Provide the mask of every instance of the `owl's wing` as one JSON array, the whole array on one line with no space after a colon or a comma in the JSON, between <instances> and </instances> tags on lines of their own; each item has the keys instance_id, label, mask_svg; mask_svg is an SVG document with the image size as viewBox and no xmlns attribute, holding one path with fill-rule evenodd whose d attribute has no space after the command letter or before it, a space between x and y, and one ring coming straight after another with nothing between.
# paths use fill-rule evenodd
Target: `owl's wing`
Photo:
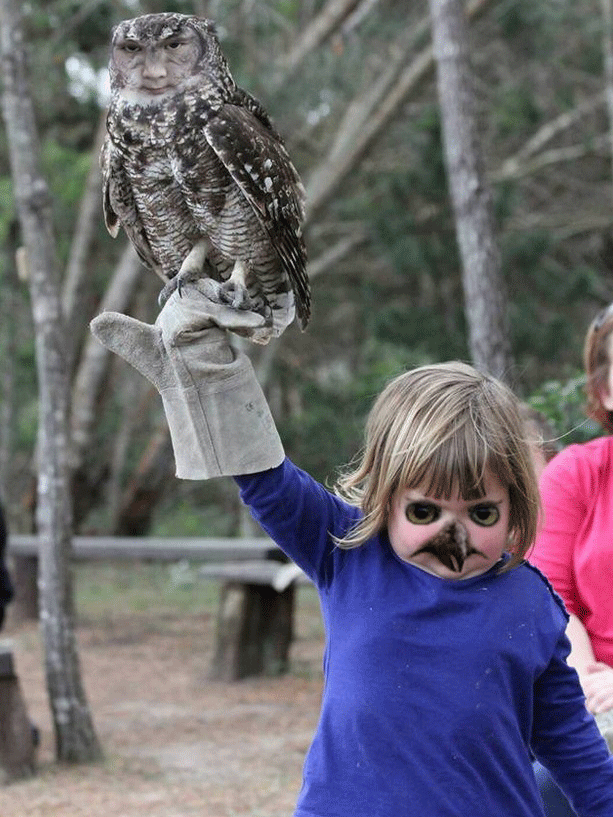
<instances>
[{"instance_id":1,"label":"owl's wing","mask_svg":"<svg viewBox=\"0 0 613 817\"><path fill-rule=\"evenodd\" d=\"M113 238L117 237L122 226L144 265L158 273L161 277L165 278L158 263L155 258L135 204L132 188L123 168L120 158L113 146L111 139L107 136L103 143L100 156L100 162L102 178L103 202L103 210L104 218L107 229Z\"/></svg>"},{"instance_id":2,"label":"owl's wing","mask_svg":"<svg viewBox=\"0 0 613 817\"><path fill-rule=\"evenodd\" d=\"M305 194L301 181L280 138L247 108L226 103L205 125L205 134L209 143L242 192L268 235L288 277L294 293L298 318L303 329L310 318L310 289L306 271L306 250L301 230L304 213Z\"/></svg>"}]
</instances>

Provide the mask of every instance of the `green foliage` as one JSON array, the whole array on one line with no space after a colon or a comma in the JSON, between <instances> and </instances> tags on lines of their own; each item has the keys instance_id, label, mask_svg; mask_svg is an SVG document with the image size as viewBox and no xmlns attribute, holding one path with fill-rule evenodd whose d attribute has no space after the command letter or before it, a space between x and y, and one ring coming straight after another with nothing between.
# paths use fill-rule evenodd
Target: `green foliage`
<instances>
[{"instance_id":1,"label":"green foliage","mask_svg":"<svg viewBox=\"0 0 613 817\"><path fill-rule=\"evenodd\" d=\"M75 602L78 619L83 622L91 620L112 620L119 615L123 616L144 613L153 608L175 614L214 613L217 600L218 589L214 582L205 582L197 578L197 567L182 563L172 564L134 563L84 564L75 565L74 572Z\"/></svg>"},{"instance_id":2,"label":"green foliage","mask_svg":"<svg viewBox=\"0 0 613 817\"><path fill-rule=\"evenodd\" d=\"M83 192L84 185L92 162L91 148L85 152L78 152L68 146L63 145L52 139L46 139L42 145L41 158L45 177L50 180L58 243L61 257L65 257L72 238L72 232L74 228L74 220Z\"/></svg>"},{"instance_id":3,"label":"green foliage","mask_svg":"<svg viewBox=\"0 0 613 817\"><path fill-rule=\"evenodd\" d=\"M516 133L519 127L535 127L543 116L535 97L534 89L526 83L513 87L500 88L500 97L496 100L492 113L501 135L506 136Z\"/></svg>"},{"instance_id":4,"label":"green foliage","mask_svg":"<svg viewBox=\"0 0 613 817\"><path fill-rule=\"evenodd\" d=\"M382 171L373 176L365 193L370 198L369 217L373 245L379 255L388 261L389 273L366 283L365 303L378 305L376 310L365 309L369 337L411 351L412 356L434 359L467 358L466 332L457 246L447 194L447 182L441 147L440 120L436 106L426 105L404 135L414 156L410 166L387 173Z\"/></svg>"},{"instance_id":5,"label":"green foliage","mask_svg":"<svg viewBox=\"0 0 613 817\"><path fill-rule=\"evenodd\" d=\"M495 6L494 15L500 27L504 37L512 41L516 47L521 49L522 55L529 56L543 55L556 46L558 33L561 27L574 24L581 12L571 0L561 0L549 3L535 3L530 0L504 0Z\"/></svg>"},{"instance_id":6,"label":"green foliage","mask_svg":"<svg viewBox=\"0 0 613 817\"><path fill-rule=\"evenodd\" d=\"M318 382L312 381L300 384L302 412L292 414L278 422L280 434L285 441L288 454L302 467L323 483L330 484L334 482L337 469L353 459L361 447L366 417L376 397L390 379L407 369L431 361L419 351L373 339L366 342L360 359L352 373L332 372Z\"/></svg>"},{"instance_id":7,"label":"green foliage","mask_svg":"<svg viewBox=\"0 0 613 817\"><path fill-rule=\"evenodd\" d=\"M549 380L531 394L527 400L532 407L540 412L548 419L555 430L561 447L574 443L584 442L602 435L604 430L594 421L586 418L584 411L585 402L584 385L585 381L583 373L577 372L573 376L565 380Z\"/></svg>"},{"instance_id":8,"label":"green foliage","mask_svg":"<svg viewBox=\"0 0 613 817\"><path fill-rule=\"evenodd\" d=\"M236 518L235 513L230 512L218 486L210 490L205 489L195 490L183 486L163 499L156 511L151 530L151 536L232 536L236 529Z\"/></svg>"},{"instance_id":9,"label":"green foliage","mask_svg":"<svg viewBox=\"0 0 613 817\"><path fill-rule=\"evenodd\" d=\"M5 243L8 239L8 235L10 227L14 220L15 212L12 190L12 179L8 176L2 176L0 179L0 242Z\"/></svg>"}]
</instances>

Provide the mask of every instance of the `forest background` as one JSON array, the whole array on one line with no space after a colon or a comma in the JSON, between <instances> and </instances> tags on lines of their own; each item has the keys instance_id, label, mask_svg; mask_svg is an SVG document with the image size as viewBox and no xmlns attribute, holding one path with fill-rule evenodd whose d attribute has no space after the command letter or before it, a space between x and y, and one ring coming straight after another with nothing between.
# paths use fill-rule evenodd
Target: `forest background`
<instances>
[{"instance_id":1,"label":"forest background","mask_svg":"<svg viewBox=\"0 0 613 817\"><path fill-rule=\"evenodd\" d=\"M207 2L47 1L24 3L29 64L44 171L52 193L54 226L71 360L71 453L75 533L134 535L235 535L245 531L233 484L223 479L204 484L178 482L158 393L121 361L112 359L89 335L88 322L101 308L111 306L154 321L160 281L140 266L123 238L111 240L102 221L98 156L105 101L104 79L111 26L140 13L174 10L214 18L236 82L265 102L304 181L310 203L306 231L315 315L305 335L292 326L276 344L250 351L290 456L321 480L332 482L337 467L359 450L364 416L384 381L405 367L432 361L470 357L459 259L444 164L434 66L431 56L427 0L357 0L335 3L342 13L322 21L323 0L211 0ZM514 389L548 415L563 445L599 432L581 416L581 343L590 318L613 299L611 134L607 115L602 3L583 0L480 2L469 28L481 148L493 193L498 242L508 302ZM27 283L18 278L17 250L21 243L4 131L0 131L0 488L13 532L28 532L34 525L38 399L32 314Z\"/></svg>"}]
</instances>

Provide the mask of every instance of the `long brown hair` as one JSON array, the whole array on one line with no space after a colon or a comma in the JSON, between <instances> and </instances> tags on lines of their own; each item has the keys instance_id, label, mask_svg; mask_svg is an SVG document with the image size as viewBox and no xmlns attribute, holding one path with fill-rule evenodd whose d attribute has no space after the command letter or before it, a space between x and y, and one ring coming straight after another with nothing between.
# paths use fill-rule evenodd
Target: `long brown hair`
<instances>
[{"instance_id":1,"label":"long brown hair","mask_svg":"<svg viewBox=\"0 0 613 817\"><path fill-rule=\"evenodd\" d=\"M611 304L597 315L588 328L584 344L583 359L586 376L585 390L587 399L586 406L586 414L604 427L608 433L613 433L613 413L605 408L602 404L602 392L607 386L608 374L611 363L609 353L609 339L613 331L613 304Z\"/></svg>"}]
</instances>

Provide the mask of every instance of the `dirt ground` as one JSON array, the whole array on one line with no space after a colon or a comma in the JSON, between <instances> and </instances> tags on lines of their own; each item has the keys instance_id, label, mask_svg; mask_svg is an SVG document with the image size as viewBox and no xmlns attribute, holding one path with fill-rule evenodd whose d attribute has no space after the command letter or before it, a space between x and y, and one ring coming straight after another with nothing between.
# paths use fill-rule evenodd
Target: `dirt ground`
<instances>
[{"instance_id":1,"label":"dirt ground","mask_svg":"<svg viewBox=\"0 0 613 817\"><path fill-rule=\"evenodd\" d=\"M0 817L157 817L290 817L299 788L302 764L316 722L321 691L321 634L316 606L308 599L304 610L299 598L291 673L281 678L261 678L229 684L207 680L214 640L214 615L155 614L152 610L82 623L78 628L81 668L86 694L106 759L100 763L67 767L56 765L38 625L9 625L1 635L14 641L17 670L30 718L42 731L35 777L0 788Z\"/></svg>"}]
</instances>

